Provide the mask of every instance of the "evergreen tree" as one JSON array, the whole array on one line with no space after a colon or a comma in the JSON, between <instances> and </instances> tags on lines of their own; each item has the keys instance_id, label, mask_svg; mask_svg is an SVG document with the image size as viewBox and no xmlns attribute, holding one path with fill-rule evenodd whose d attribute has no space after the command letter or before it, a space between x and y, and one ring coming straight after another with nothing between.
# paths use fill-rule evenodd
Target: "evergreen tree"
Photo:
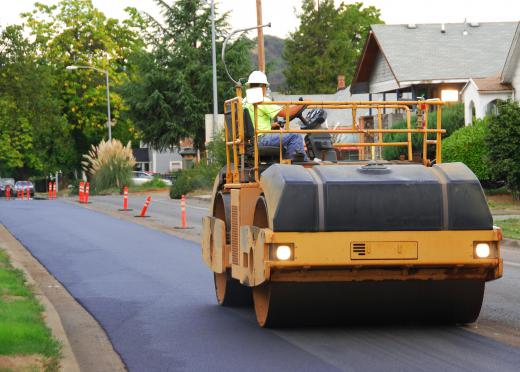
<instances>
[{"instance_id":1,"label":"evergreen tree","mask_svg":"<svg viewBox=\"0 0 520 372\"><path fill-rule=\"evenodd\" d=\"M347 85L350 83L371 24L382 23L379 10L372 6L364 7L362 3L347 4L341 3L337 8L332 0L323 0L317 8L315 0L303 0L300 16L300 27L286 39L285 49L283 54L288 66L284 72L287 82L288 88L291 93L335 93L337 75L345 75Z\"/></svg>"},{"instance_id":2,"label":"evergreen tree","mask_svg":"<svg viewBox=\"0 0 520 372\"><path fill-rule=\"evenodd\" d=\"M137 66L125 91L125 97L130 107L131 115L144 141L155 148L162 149L176 145L185 137L193 137L196 148L202 148L205 140L204 115L212 112L211 18L209 6L200 0L177 0L170 5L163 0L156 0L163 16L163 21L156 20L145 14L143 16L144 36L152 50L144 50L134 55L132 61ZM249 74L251 67L249 52L251 41L241 38L227 46L226 61L233 76L245 77ZM222 110L224 100L234 96L233 86L225 76L223 65L217 61L219 110ZM228 31L227 14L216 18L217 56L220 52L224 33Z\"/></svg>"}]
</instances>

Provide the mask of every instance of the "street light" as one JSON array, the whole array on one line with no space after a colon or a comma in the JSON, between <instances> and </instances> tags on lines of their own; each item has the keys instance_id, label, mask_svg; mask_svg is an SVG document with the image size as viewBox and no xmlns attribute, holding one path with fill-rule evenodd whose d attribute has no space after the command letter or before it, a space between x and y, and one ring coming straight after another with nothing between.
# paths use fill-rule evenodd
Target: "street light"
<instances>
[{"instance_id":1,"label":"street light","mask_svg":"<svg viewBox=\"0 0 520 372\"><path fill-rule=\"evenodd\" d=\"M111 110L110 106L109 85L109 73L108 68L105 70L101 69L91 66L83 66L71 65L66 67L67 70L86 69L91 69L102 73L105 74L106 80L106 86L107 104L108 124L107 122L108 130L108 139L110 142L112 138L111 133Z\"/></svg>"},{"instance_id":2,"label":"street light","mask_svg":"<svg viewBox=\"0 0 520 372\"><path fill-rule=\"evenodd\" d=\"M212 37L212 64L213 86L213 119L212 138L214 138L216 133L218 113L218 102L217 83L216 60L216 38L215 33L216 35L215 24L215 11L214 0L204 0L205 4L210 4L211 10L211 15Z\"/></svg>"}]
</instances>

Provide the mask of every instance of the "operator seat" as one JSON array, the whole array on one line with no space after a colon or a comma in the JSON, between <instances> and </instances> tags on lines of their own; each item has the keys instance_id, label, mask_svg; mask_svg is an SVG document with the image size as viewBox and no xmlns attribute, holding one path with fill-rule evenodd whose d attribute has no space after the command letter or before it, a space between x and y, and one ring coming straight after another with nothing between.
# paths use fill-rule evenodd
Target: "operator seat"
<instances>
[{"instance_id":1,"label":"operator seat","mask_svg":"<svg viewBox=\"0 0 520 372\"><path fill-rule=\"evenodd\" d=\"M254 126L251 117L247 108L243 108L244 118L244 125L245 133L244 133L246 142L248 145L247 153L254 159ZM279 146L267 146L258 144L259 158L260 162L273 163L279 161L280 150ZM282 156L285 157L286 155L286 150L284 146L282 149Z\"/></svg>"}]
</instances>

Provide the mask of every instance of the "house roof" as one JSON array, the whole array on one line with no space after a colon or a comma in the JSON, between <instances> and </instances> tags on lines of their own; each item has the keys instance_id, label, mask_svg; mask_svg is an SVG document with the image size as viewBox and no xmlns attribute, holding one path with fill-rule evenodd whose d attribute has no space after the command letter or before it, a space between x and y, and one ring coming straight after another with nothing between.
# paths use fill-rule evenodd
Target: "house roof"
<instances>
[{"instance_id":1,"label":"house roof","mask_svg":"<svg viewBox=\"0 0 520 372\"><path fill-rule=\"evenodd\" d=\"M372 25L363 53L359 61L352 85L352 93L359 93L368 91L368 84L374 65L374 61L378 53L382 53L398 86L405 87L413 84L451 82L465 82L471 77L479 78L499 75L503 68L517 27L519 22L491 22L478 24L460 23L449 23L444 25L445 32L441 32L443 24L416 24L414 29L406 25Z\"/></svg>"},{"instance_id":2,"label":"house roof","mask_svg":"<svg viewBox=\"0 0 520 372\"><path fill-rule=\"evenodd\" d=\"M520 61L520 21L517 26L515 34L512 42L501 74L501 78L502 82L511 83L516 67Z\"/></svg>"},{"instance_id":3,"label":"house roof","mask_svg":"<svg viewBox=\"0 0 520 372\"><path fill-rule=\"evenodd\" d=\"M479 78L475 78L471 79L474 84L479 92L489 92L508 91L512 91L512 85L507 83L502 83L500 77L496 76L497 77Z\"/></svg>"}]
</instances>

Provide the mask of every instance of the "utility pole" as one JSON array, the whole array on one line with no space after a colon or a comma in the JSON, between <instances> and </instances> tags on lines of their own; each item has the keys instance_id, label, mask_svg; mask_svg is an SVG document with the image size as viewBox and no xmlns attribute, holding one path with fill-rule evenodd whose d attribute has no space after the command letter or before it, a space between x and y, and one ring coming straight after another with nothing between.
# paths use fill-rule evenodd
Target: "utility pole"
<instances>
[{"instance_id":1,"label":"utility pole","mask_svg":"<svg viewBox=\"0 0 520 372\"><path fill-rule=\"evenodd\" d=\"M107 109L108 125L107 123L108 131L108 139L110 143L112 139L111 128L111 113L110 100L109 83L108 54L108 53L105 55L106 59L106 68L105 72L106 78L106 85L107 105Z\"/></svg>"},{"instance_id":2,"label":"utility pole","mask_svg":"<svg viewBox=\"0 0 520 372\"><path fill-rule=\"evenodd\" d=\"M216 134L217 129L218 109L218 103L217 82L216 59L216 38L215 33L216 35L215 24L215 11L214 0L211 0L211 14L212 36L212 63L213 85L213 118L212 139L214 139Z\"/></svg>"},{"instance_id":3,"label":"utility pole","mask_svg":"<svg viewBox=\"0 0 520 372\"><path fill-rule=\"evenodd\" d=\"M259 27L257 28L258 56L258 69L263 72L265 72L265 62L264 45L263 28ZM257 16L257 26L263 25L262 18L262 4L261 0L256 0Z\"/></svg>"}]
</instances>

